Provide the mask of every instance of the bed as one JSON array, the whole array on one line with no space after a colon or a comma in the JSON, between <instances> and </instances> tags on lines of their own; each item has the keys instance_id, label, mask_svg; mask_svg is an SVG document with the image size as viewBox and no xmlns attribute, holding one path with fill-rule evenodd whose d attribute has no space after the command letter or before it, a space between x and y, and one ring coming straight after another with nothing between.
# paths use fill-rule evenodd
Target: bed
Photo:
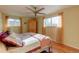
<instances>
[{"instance_id":1,"label":"bed","mask_svg":"<svg viewBox=\"0 0 79 59\"><path fill-rule=\"evenodd\" d=\"M48 52L50 52L51 48L50 50L51 46L51 38L47 36L41 34L33 33L25 33L21 34L17 34L20 39L21 39L22 43L23 46L19 47L8 47L7 50L9 53L37 53L41 52L45 50Z\"/></svg>"}]
</instances>

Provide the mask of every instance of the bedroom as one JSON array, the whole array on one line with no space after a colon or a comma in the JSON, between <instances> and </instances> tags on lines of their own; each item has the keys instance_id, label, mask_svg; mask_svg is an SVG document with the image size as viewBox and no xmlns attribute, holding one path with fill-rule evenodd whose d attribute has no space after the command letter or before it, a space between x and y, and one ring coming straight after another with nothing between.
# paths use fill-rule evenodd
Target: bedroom
<instances>
[{"instance_id":1,"label":"bedroom","mask_svg":"<svg viewBox=\"0 0 79 59\"><path fill-rule=\"evenodd\" d=\"M16 6L10 5L0 5L0 32L4 32L4 34L7 30L7 32L11 32L15 37L18 35L15 34L21 34L19 35L18 36L22 35L20 36L23 36L20 38L25 38L27 34L28 38L30 36L32 40L34 39L35 41L34 42L37 42L36 44L37 45L33 45L32 50L28 45L28 49L24 47L20 48L21 47L11 47L9 48L10 52L15 52L13 53L19 52L19 53L22 52L28 52L30 48L30 51L39 52L41 52L45 50L46 53L46 51L49 52L63 52L61 53L66 52L79 52L79 45L78 36L79 32L78 30L79 28L76 26L78 26L78 22L79 16L78 18L79 12L79 6L74 6L70 5L66 6L62 5L63 6L59 5L41 5L37 6L39 5L34 6L20 5L14 5ZM5 46L4 48L3 43L0 44L1 45L0 50L2 52L7 52ZM35 39L45 38L43 37L48 38L49 36L49 39L47 41L43 40L40 42L38 42L36 41L39 41ZM40 10L41 8L40 14L37 14L37 11ZM40 49L39 45L43 47ZM35 48L34 50L33 48L35 47L33 46L38 46L36 47ZM33 9L34 10L30 10L29 8ZM2 40L3 37L0 38ZM10 39L12 38L7 37ZM29 39L28 42L30 42ZM56 19L57 21L54 20ZM4 35L3 36L7 36L5 35ZM35 13L36 11L36 15ZM2 35L2 33L0 34ZM3 41L5 41L4 39ZM51 44L50 42L51 40ZM39 44L41 43L41 45ZM41 35L42 34L44 35ZM46 44L48 45L45 45ZM16 49L16 52L15 51Z\"/></svg>"}]
</instances>

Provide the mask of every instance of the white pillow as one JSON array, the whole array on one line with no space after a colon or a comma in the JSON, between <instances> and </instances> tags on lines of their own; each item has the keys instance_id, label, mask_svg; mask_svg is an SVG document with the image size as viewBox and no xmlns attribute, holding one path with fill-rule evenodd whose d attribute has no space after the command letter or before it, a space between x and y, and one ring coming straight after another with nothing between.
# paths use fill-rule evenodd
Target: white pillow
<instances>
[{"instance_id":1,"label":"white pillow","mask_svg":"<svg viewBox=\"0 0 79 59\"><path fill-rule=\"evenodd\" d=\"M16 34L17 33L11 32L9 36L11 38L17 43L20 45L22 45L22 43L21 38Z\"/></svg>"}]
</instances>

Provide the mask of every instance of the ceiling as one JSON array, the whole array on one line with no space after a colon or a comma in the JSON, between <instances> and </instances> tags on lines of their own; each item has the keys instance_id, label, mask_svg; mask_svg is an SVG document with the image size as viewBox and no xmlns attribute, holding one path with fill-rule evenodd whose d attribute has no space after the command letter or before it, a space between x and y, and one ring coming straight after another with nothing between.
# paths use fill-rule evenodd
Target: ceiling
<instances>
[{"instance_id":1,"label":"ceiling","mask_svg":"<svg viewBox=\"0 0 79 59\"><path fill-rule=\"evenodd\" d=\"M33 17L34 15L31 11L26 8L27 7L32 8L28 5L0 5L0 11L8 15L22 16ZM42 8L46 8L40 12L43 13L44 13L48 15L48 14L58 11L58 10L66 8L71 7L70 5L37 5L35 6L39 8L37 9ZM37 16L41 16L43 15L39 15Z\"/></svg>"}]
</instances>

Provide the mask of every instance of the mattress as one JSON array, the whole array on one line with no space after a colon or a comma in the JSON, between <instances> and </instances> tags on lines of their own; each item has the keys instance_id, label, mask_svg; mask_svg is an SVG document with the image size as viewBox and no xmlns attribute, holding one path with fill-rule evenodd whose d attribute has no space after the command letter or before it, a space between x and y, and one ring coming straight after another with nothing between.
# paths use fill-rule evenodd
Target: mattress
<instances>
[{"instance_id":1,"label":"mattress","mask_svg":"<svg viewBox=\"0 0 79 59\"><path fill-rule=\"evenodd\" d=\"M40 47L40 43L39 40L38 40L35 38L31 37L25 40L23 40L24 46L22 47L10 47L8 48L8 52L10 52L13 53L11 52L16 53L22 53L27 52L34 49L38 47Z\"/></svg>"}]
</instances>

